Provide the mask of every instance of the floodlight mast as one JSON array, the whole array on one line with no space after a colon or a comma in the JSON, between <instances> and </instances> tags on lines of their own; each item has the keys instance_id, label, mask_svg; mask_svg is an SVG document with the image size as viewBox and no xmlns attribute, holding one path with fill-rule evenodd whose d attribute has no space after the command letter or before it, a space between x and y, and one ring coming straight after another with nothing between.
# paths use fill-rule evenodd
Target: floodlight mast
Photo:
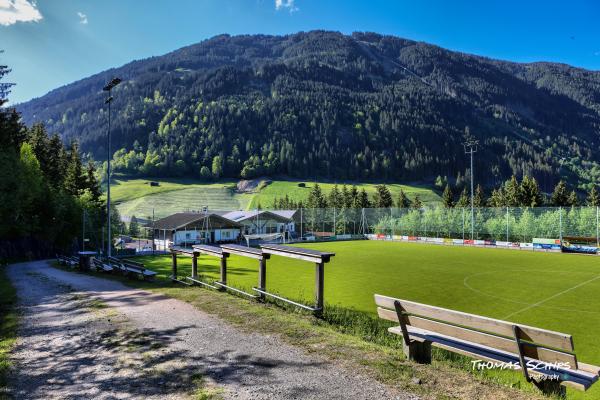
<instances>
[{"instance_id":1,"label":"floodlight mast","mask_svg":"<svg viewBox=\"0 0 600 400\"><path fill-rule=\"evenodd\" d=\"M107 142L107 240L107 257L112 257L111 219L111 205L110 190L111 168L111 104L113 100L111 93L112 89L123 81L119 78L115 77L103 87L103 91L109 92L104 104L108 104L108 119Z\"/></svg>"},{"instance_id":2,"label":"floodlight mast","mask_svg":"<svg viewBox=\"0 0 600 400\"><path fill-rule=\"evenodd\" d=\"M473 169L473 154L477 152L478 141L469 136L463 144L465 148L465 154L470 154L470 173L471 203L471 240L475 239L474 238L474 183L473 174L474 176Z\"/></svg>"}]
</instances>

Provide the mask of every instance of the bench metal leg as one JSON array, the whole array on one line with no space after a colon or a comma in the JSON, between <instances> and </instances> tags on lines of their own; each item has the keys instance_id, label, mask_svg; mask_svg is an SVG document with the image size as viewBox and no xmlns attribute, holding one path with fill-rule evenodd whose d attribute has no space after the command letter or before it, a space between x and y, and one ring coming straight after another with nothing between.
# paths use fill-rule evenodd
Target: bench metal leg
<instances>
[{"instance_id":1,"label":"bench metal leg","mask_svg":"<svg viewBox=\"0 0 600 400\"><path fill-rule=\"evenodd\" d=\"M266 258L265 260L264 258L259 260L260 264L259 265L259 274L258 289L263 290L261 291L266 291ZM265 297L266 296L262 293L258 292L259 294L259 299L264 301Z\"/></svg>"}]
</instances>

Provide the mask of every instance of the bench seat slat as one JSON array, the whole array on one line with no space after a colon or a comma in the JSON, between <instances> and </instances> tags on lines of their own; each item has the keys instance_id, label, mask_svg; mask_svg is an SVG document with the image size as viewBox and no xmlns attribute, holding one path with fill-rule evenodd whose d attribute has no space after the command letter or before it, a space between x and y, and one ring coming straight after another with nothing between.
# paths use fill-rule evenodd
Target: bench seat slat
<instances>
[{"instance_id":1,"label":"bench seat slat","mask_svg":"<svg viewBox=\"0 0 600 400\"><path fill-rule=\"evenodd\" d=\"M470 342L465 340L461 340L451 337L411 326L406 326L411 338L430 341L434 346L471 357L475 359L481 359L489 361L512 363L518 365L519 361L518 355ZM532 373L540 375L547 375L560 374L562 382L580 390L585 390L598 380L598 375L586 371L574 369L554 368L540 369L527 369ZM388 331L395 334L402 335L401 327L390 327ZM526 361L534 361L526 356Z\"/></svg>"},{"instance_id":2,"label":"bench seat slat","mask_svg":"<svg viewBox=\"0 0 600 400\"><path fill-rule=\"evenodd\" d=\"M235 254L240 255L251 258L259 259L268 258L268 254L263 254L262 250L255 248L237 245L222 245L221 248L225 251L231 254Z\"/></svg>"},{"instance_id":3,"label":"bench seat slat","mask_svg":"<svg viewBox=\"0 0 600 400\"><path fill-rule=\"evenodd\" d=\"M445 335L449 337L458 338L476 344L493 348L507 352L517 356L518 352L515 340L476 331L414 316L406 316L405 320L408 325L428 331ZM576 356L572 354L545 348L536 347L524 342L523 351L525 356L542 361L551 363L556 362L567 362L572 366L577 366ZM396 322L399 322L395 311L378 308L378 314L380 318Z\"/></svg>"},{"instance_id":4,"label":"bench seat slat","mask_svg":"<svg viewBox=\"0 0 600 400\"><path fill-rule=\"evenodd\" d=\"M476 315L418 303L400 299L396 299L401 302L403 308L408 313L439 320L479 330L510 337L514 336L512 328L514 324L509 322L480 316ZM571 352L574 350L572 336L567 334L542 329L518 324L522 332L522 339L532 342ZM395 310L394 304L395 298L379 295L375 295L375 301L378 306L386 309Z\"/></svg>"},{"instance_id":5,"label":"bench seat slat","mask_svg":"<svg viewBox=\"0 0 600 400\"><path fill-rule=\"evenodd\" d=\"M331 257L336 255L334 253L326 252L322 252L314 250L288 246L274 245L261 245L262 252L269 254L282 256L307 261L318 263L325 262L329 262Z\"/></svg>"},{"instance_id":6,"label":"bench seat slat","mask_svg":"<svg viewBox=\"0 0 600 400\"><path fill-rule=\"evenodd\" d=\"M193 247L194 251L198 251L198 252L206 254L220 258L226 257L221 248L216 246L204 245L196 245L194 246Z\"/></svg>"}]
</instances>

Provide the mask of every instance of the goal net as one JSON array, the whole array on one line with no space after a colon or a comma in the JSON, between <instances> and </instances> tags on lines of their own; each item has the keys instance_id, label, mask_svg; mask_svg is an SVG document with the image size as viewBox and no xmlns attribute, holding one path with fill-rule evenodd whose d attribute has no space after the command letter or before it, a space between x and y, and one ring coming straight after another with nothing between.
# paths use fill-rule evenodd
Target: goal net
<instances>
[{"instance_id":1,"label":"goal net","mask_svg":"<svg viewBox=\"0 0 600 400\"><path fill-rule=\"evenodd\" d=\"M261 243L285 243L285 238L283 233L273 233L271 234L255 234L243 235L246 241L248 246L253 244L255 245Z\"/></svg>"}]
</instances>

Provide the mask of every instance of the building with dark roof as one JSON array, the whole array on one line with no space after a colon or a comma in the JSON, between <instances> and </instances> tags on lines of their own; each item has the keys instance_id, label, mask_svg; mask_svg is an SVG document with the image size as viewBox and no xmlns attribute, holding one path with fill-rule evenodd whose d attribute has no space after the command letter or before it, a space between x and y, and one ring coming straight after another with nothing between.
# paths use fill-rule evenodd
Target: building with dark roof
<instances>
[{"instance_id":1,"label":"building with dark roof","mask_svg":"<svg viewBox=\"0 0 600 400\"><path fill-rule=\"evenodd\" d=\"M154 222L153 228L155 240L162 241L163 246L167 248L170 243L176 246L183 246L204 243L219 243L238 242L242 227L242 225L215 213L186 212L184 213L177 213L161 219Z\"/></svg>"}]
</instances>

